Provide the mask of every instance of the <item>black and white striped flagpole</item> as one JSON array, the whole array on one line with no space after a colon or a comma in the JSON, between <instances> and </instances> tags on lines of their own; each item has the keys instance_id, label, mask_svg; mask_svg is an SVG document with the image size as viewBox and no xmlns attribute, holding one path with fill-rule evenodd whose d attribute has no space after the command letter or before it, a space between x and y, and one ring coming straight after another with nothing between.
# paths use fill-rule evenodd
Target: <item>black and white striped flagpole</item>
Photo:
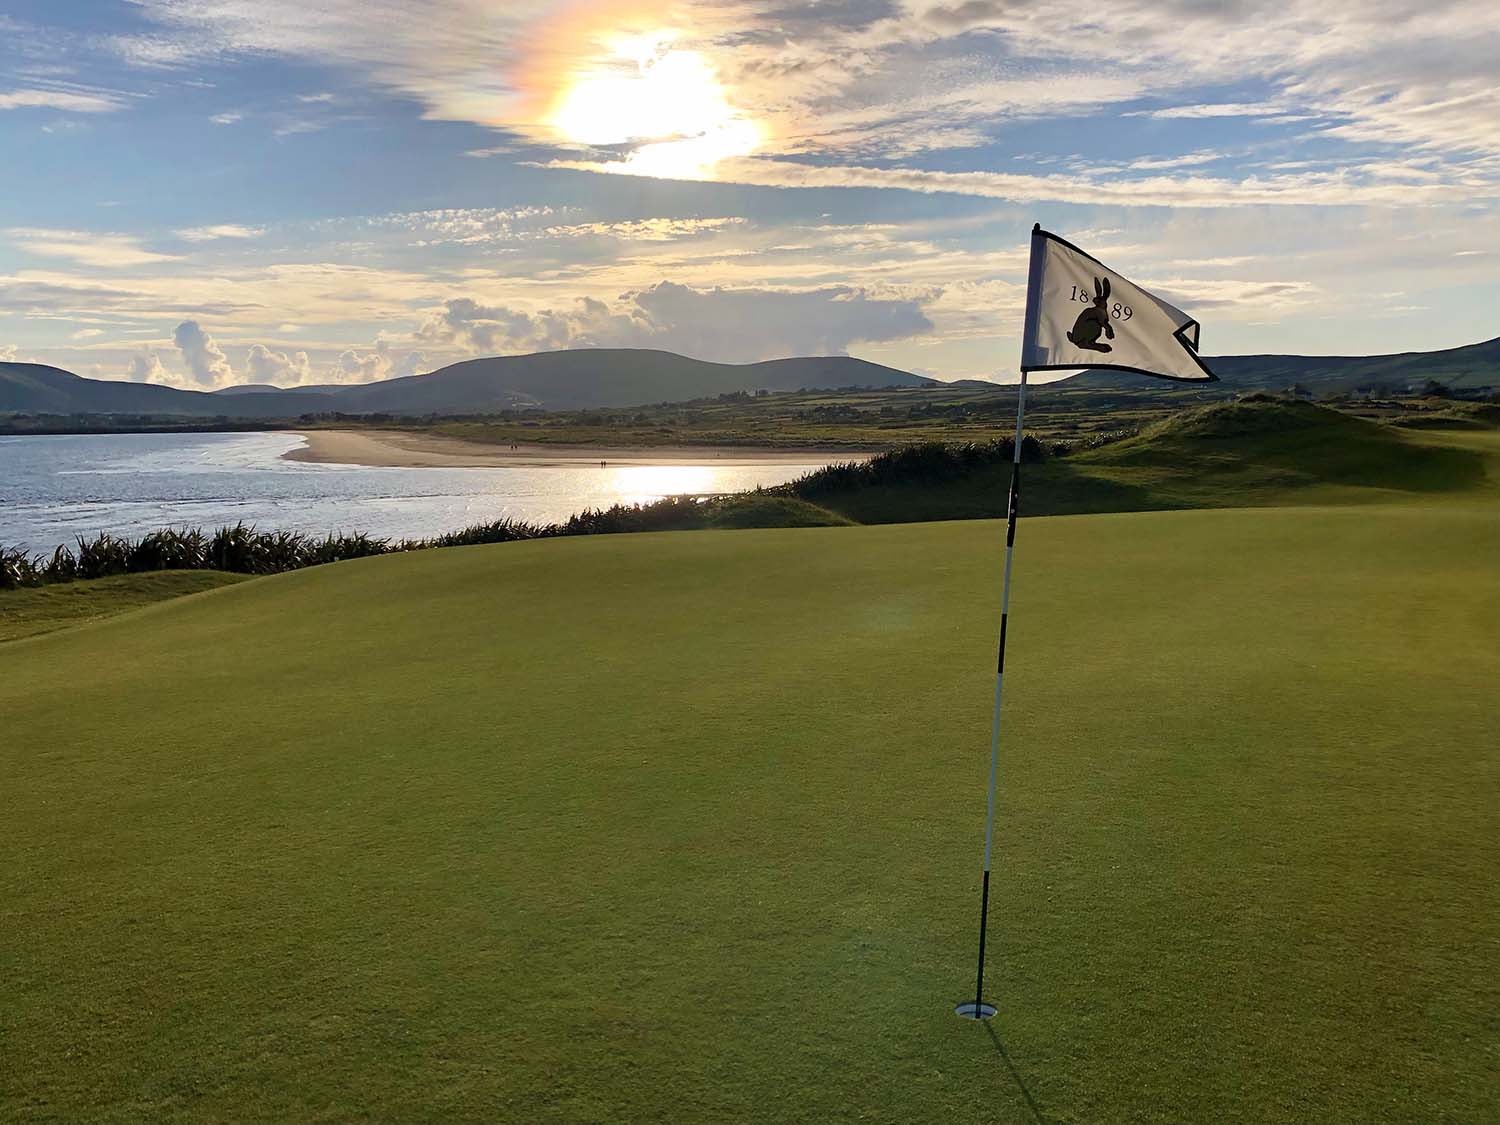
<instances>
[{"instance_id":1,"label":"black and white striped flagpole","mask_svg":"<svg viewBox=\"0 0 1500 1125\"><path fill-rule=\"evenodd\" d=\"M992 850L994 828L1004 662L1015 535L1018 511L1027 373L1024 357L1020 377L1012 470L1008 496L1006 541L992 727L991 750L983 859L980 922L975 993L973 1001L960 1004L955 1008L956 1015L973 1020L989 1019L996 1014L996 1007L983 1002L983 987ZM1033 229L1033 242L1029 274L1025 338L1031 340L1034 329L1033 318L1039 307L1039 274L1040 258L1036 250L1036 233L1041 229L1038 224Z\"/></svg>"},{"instance_id":2,"label":"black and white striped flagpole","mask_svg":"<svg viewBox=\"0 0 1500 1125\"><path fill-rule=\"evenodd\" d=\"M1005 556L992 727L991 750L984 845L977 975L974 1002L957 1005L956 1014L975 1020L988 1019L996 1014L996 1008L983 1002L983 984L995 809L1004 663L1014 545L1018 509L1026 384L1026 373L1023 369L1019 388L1017 417L1012 469L1009 490Z\"/></svg>"}]
</instances>

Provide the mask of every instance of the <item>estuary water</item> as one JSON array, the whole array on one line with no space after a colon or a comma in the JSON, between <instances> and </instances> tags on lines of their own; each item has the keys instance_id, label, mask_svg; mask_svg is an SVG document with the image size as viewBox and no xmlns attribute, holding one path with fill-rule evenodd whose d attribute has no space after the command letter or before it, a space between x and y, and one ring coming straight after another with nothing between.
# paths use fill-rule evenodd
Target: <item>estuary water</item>
<instances>
[{"instance_id":1,"label":"estuary water","mask_svg":"<svg viewBox=\"0 0 1500 1125\"><path fill-rule=\"evenodd\" d=\"M386 538L425 537L504 517L540 522L560 520L583 509L652 501L667 495L731 492L789 481L826 462L737 464L523 465L477 468L401 468L322 464L284 460L282 455L305 444L296 433L131 434L0 437L0 544L48 554L58 545L102 533L133 537L162 527L214 527L242 522L264 529L320 534L359 531Z\"/></svg>"}]
</instances>

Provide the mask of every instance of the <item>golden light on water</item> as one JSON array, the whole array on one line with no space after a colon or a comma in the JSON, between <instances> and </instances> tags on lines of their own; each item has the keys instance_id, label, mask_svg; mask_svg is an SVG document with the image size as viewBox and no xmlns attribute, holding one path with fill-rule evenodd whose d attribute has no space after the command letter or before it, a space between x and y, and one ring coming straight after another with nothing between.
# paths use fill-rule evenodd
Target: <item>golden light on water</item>
<instances>
[{"instance_id":1,"label":"golden light on water","mask_svg":"<svg viewBox=\"0 0 1500 1125\"><path fill-rule=\"evenodd\" d=\"M646 465L623 467L613 471L611 485L620 495L623 503L646 503L663 496L705 493L724 490L726 486L711 467L699 465Z\"/></svg>"},{"instance_id":2,"label":"golden light on water","mask_svg":"<svg viewBox=\"0 0 1500 1125\"><path fill-rule=\"evenodd\" d=\"M652 33L619 36L607 42L607 54L574 72L553 105L548 122L566 140L589 145L637 145L620 165L620 171L665 178L702 178L721 160L754 152L763 137L763 128L735 108L711 61L702 52L676 47L676 33L658 30Z\"/></svg>"}]
</instances>

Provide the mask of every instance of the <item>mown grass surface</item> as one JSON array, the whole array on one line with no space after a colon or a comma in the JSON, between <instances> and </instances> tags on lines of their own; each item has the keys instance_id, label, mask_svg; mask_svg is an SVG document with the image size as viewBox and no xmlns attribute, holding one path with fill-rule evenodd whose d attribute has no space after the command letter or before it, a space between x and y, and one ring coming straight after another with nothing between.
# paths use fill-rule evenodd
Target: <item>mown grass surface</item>
<instances>
[{"instance_id":1,"label":"mown grass surface","mask_svg":"<svg viewBox=\"0 0 1500 1125\"><path fill-rule=\"evenodd\" d=\"M108 577L92 581L13 590L0 590L0 642L36 635L124 612L162 601L243 581L246 576L210 571L171 571Z\"/></svg>"},{"instance_id":2,"label":"mown grass surface","mask_svg":"<svg viewBox=\"0 0 1500 1125\"><path fill-rule=\"evenodd\" d=\"M991 523L594 537L422 552L300 571L5 647L0 802L9 847L0 874L0 1119L35 1120L1481 1120L1495 1117L1499 939L1496 682L1500 680L1500 526L1487 503L1179 512L1025 521L1018 539L991 934L992 1028L952 1017L971 981L1001 526Z\"/></svg>"}]
</instances>

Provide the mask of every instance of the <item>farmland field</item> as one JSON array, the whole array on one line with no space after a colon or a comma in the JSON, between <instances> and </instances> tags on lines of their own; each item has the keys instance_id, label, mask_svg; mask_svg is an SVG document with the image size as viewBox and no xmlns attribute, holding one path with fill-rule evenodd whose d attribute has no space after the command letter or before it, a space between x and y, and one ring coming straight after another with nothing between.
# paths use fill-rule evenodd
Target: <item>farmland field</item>
<instances>
[{"instance_id":1,"label":"farmland field","mask_svg":"<svg viewBox=\"0 0 1500 1125\"><path fill-rule=\"evenodd\" d=\"M1474 1120L1496 1114L1497 902L1500 637L1500 527L1490 493L1478 488L1439 501L1054 517L1022 522L1012 611L988 993L1001 1015L988 1026L952 1017L971 984L1001 526L996 521L589 537L386 556L260 579L2 647L0 802L10 848L0 875L0 1117L9 1120L1327 1120Z\"/></svg>"}]
</instances>

